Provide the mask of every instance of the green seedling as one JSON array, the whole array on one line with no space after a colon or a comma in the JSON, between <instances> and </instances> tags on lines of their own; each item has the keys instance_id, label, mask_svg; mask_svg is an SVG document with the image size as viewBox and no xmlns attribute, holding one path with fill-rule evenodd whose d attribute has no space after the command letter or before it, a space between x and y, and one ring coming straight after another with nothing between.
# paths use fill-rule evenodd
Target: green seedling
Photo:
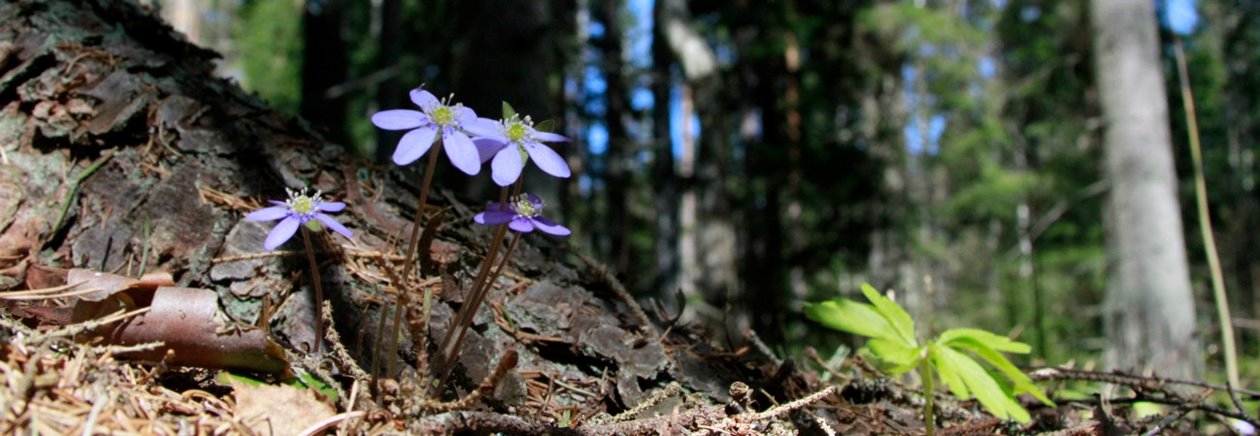
<instances>
[{"instance_id":1,"label":"green seedling","mask_svg":"<svg viewBox=\"0 0 1260 436\"><path fill-rule=\"evenodd\" d=\"M817 303L807 303L804 309L807 317L830 328L871 338L865 344L865 351L872 356L892 375L900 375L916 369L920 371L926 400L924 418L928 435L933 434L933 386L938 376L957 398L964 400L975 398L994 416L1026 423L1031 420L1029 413L1014 398L1026 392L1050 407L1055 405L1028 377L1005 357L1002 352L1025 354L1031 350L1028 345L983 330L968 328L951 329L922 344L917 340L913 321L907 312L895 302L881 294L868 284L863 284L862 291L871 304L866 304L843 298ZM997 377L978 362L976 358L992 367L1002 377Z\"/></svg>"}]
</instances>

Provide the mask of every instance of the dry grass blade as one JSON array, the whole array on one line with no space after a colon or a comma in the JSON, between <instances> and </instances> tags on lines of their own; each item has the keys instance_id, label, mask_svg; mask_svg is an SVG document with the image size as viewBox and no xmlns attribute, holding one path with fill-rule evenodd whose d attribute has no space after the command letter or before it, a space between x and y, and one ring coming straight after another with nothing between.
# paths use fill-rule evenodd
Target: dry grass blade
<instances>
[{"instance_id":1,"label":"dry grass blade","mask_svg":"<svg viewBox=\"0 0 1260 436\"><path fill-rule=\"evenodd\" d=\"M324 431L331 428L344 421L364 416L366 412L360 411L355 411L338 414L325 419L312 425L299 434L303 436L310 436L318 434Z\"/></svg>"},{"instance_id":2,"label":"dry grass blade","mask_svg":"<svg viewBox=\"0 0 1260 436\"><path fill-rule=\"evenodd\" d=\"M0 299L20 299L17 297L41 296L41 298L47 298L43 296L59 293L83 284L85 282L76 282L76 283L53 287L0 293Z\"/></svg>"},{"instance_id":3,"label":"dry grass blade","mask_svg":"<svg viewBox=\"0 0 1260 436\"><path fill-rule=\"evenodd\" d=\"M0 295L0 299L19 301L43 300L86 295L103 290L97 287L58 293L36 293L32 294L16 295L18 292ZM38 291L45 292L52 287ZM24 294L31 291L18 291ZM64 286L60 288L66 288Z\"/></svg>"}]
</instances>

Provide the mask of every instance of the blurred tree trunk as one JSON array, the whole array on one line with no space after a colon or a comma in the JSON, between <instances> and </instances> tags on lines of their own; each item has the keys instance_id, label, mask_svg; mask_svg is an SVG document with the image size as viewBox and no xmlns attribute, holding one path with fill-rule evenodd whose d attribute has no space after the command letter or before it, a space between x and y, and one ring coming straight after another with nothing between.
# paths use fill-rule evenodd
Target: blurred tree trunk
<instances>
[{"instance_id":1,"label":"blurred tree trunk","mask_svg":"<svg viewBox=\"0 0 1260 436\"><path fill-rule=\"evenodd\" d=\"M378 110L406 107L412 106L396 74L384 73L392 68L398 68L397 63L401 61L402 47L401 34L401 7L400 0L380 0L376 17L378 24L376 38L378 50L375 66L377 72L388 75L377 87L375 104ZM376 128L376 147L373 153L375 160L382 163L389 162L394 151L398 133Z\"/></svg>"},{"instance_id":2,"label":"blurred tree trunk","mask_svg":"<svg viewBox=\"0 0 1260 436\"><path fill-rule=\"evenodd\" d=\"M564 38L570 37L569 26L556 20L555 10L571 10L571 2L543 2L520 0L477 0L453 3L457 22L464 24L454 31L449 51L453 52L453 70L445 80L451 80L455 100L475 110L479 116L494 119L502 118L502 103L507 102L523 117L528 115L536 122L556 118L562 113L551 96L561 92L560 83L552 79L564 64L556 49ZM522 174L530 191L551 202L561 183L530 164ZM457 172L446 172L441 181L447 186L455 186L466 195L480 197L497 190ZM550 144L563 156L572 144Z\"/></svg>"},{"instance_id":3,"label":"blurred tree trunk","mask_svg":"<svg viewBox=\"0 0 1260 436\"><path fill-rule=\"evenodd\" d=\"M1104 122L1105 172L1112 184L1107 209L1107 244L1110 269L1105 307L1107 333L1111 344L1104 356L1109 367L1123 369L1156 370L1165 376L1192 377L1200 372L1200 349L1194 336L1195 314L1179 208L1163 76L1158 55L1154 4L1145 0L1093 0L1091 6L1098 85Z\"/></svg>"},{"instance_id":4,"label":"blurred tree trunk","mask_svg":"<svg viewBox=\"0 0 1260 436\"><path fill-rule=\"evenodd\" d=\"M680 173L683 179L680 207L682 272L683 288L690 301L700 300L719 307L706 307L710 319L723 318L722 307L733 292L737 292L736 265L738 243L733 216L730 193L725 189L732 160L729 144L721 134L728 131L721 121L721 110L726 107L719 99L721 82L718 76L716 54L695 27L684 0L662 0L664 4L660 23L668 45L681 66L685 80L682 125L684 140ZM701 132L691 132L691 111L693 107L700 123ZM691 143L689 136L698 133L698 143ZM690 304L688 310L694 314L699 307Z\"/></svg>"},{"instance_id":5,"label":"blurred tree trunk","mask_svg":"<svg viewBox=\"0 0 1260 436\"><path fill-rule=\"evenodd\" d=\"M800 169L789 155L799 156L799 137L794 137L791 110L799 101L799 95L793 88L797 83L795 74L788 76L784 53L777 50L757 56L747 56L739 63L745 91L753 105L742 108L745 117L760 117L760 129L740 129L748 155L744 160L746 199L741 206L746 230L743 240L743 268L747 303L752 326L768 343L781 343L783 336L781 330L784 312L786 274L783 259L785 241L784 214L784 193L793 193ZM736 32L737 50L741 53L755 53L765 36L784 37L784 28L778 22L777 6L770 6L756 16L755 22ZM786 86L774 78L788 77ZM786 154L782 150L785 146L789 149Z\"/></svg>"},{"instance_id":6,"label":"blurred tree trunk","mask_svg":"<svg viewBox=\"0 0 1260 436\"><path fill-rule=\"evenodd\" d=\"M668 45L662 24L665 19L664 1L655 1L654 5L652 90L654 103L652 115L654 153L652 179L655 215L655 254L656 268L653 286L657 296L673 310L674 295L679 289L680 282L679 209L679 200L671 130L671 119L670 114L674 59Z\"/></svg>"},{"instance_id":7,"label":"blurred tree trunk","mask_svg":"<svg viewBox=\"0 0 1260 436\"><path fill-rule=\"evenodd\" d=\"M347 47L342 34L343 17L341 0L307 0L303 12L303 59L300 112L301 116L326 133L329 140L342 144L349 143L345 129L346 115L346 98L342 96L331 98L326 94L329 89L346 81L348 68L346 59Z\"/></svg>"},{"instance_id":8,"label":"blurred tree trunk","mask_svg":"<svg viewBox=\"0 0 1260 436\"><path fill-rule=\"evenodd\" d=\"M604 120L608 134L608 143L605 155L607 170L605 179L607 196L607 223L606 235L609 241L607 256L615 270L623 274L629 272L630 262L629 227L630 213L628 199L630 184L626 166L633 153L634 143L627 130L626 123L629 109L627 99L628 92L625 75L624 48L624 31L620 15L624 5L621 0L601 0L596 9L596 19L605 24L605 33L596 46L602 50L602 68L606 85L605 96L606 103ZM638 274L625 274L632 290Z\"/></svg>"}]
</instances>

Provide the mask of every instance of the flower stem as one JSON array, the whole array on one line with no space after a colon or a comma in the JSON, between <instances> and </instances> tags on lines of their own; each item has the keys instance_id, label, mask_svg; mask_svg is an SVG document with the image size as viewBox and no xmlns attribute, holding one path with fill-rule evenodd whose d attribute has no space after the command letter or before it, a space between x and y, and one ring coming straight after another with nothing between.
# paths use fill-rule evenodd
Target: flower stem
<instances>
[{"instance_id":1,"label":"flower stem","mask_svg":"<svg viewBox=\"0 0 1260 436\"><path fill-rule=\"evenodd\" d=\"M522 235L521 233L514 233L513 237L509 243L508 248L494 272L490 277L483 285L483 291L479 294L484 295L491 285L496 282L503 272L510 259L510 257Z\"/></svg>"},{"instance_id":2,"label":"flower stem","mask_svg":"<svg viewBox=\"0 0 1260 436\"><path fill-rule=\"evenodd\" d=\"M921 375L925 399L924 414L925 432L927 436L934 436L934 381L929 357L919 364Z\"/></svg>"},{"instance_id":3,"label":"flower stem","mask_svg":"<svg viewBox=\"0 0 1260 436\"><path fill-rule=\"evenodd\" d=\"M319 268L315 258L309 230L304 226L300 226L310 266L313 283L315 310L315 338L313 346L314 352L319 353L323 339L322 312L322 305L323 299L322 286L319 272Z\"/></svg>"},{"instance_id":4,"label":"flower stem","mask_svg":"<svg viewBox=\"0 0 1260 436\"><path fill-rule=\"evenodd\" d=\"M437 362L435 376L439 386L444 383L453 367L466 327L470 322L480 302L478 292L490 271L504 236L507 230L507 225L503 224L496 228L486 256L478 273L475 277L463 304L456 316L450 328L444 336L438 351ZM506 204L509 188L502 187L499 201L501 205Z\"/></svg>"},{"instance_id":5,"label":"flower stem","mask_svg":"<svg viewBox=\"0 0 1260 436\"><path fill-rule=\"evenodd\" d=\"M385 344L386 350L384 357L387 361L386 370L387 377L392 375L396 369L397 353L397 346L401 329L401 320L404 311L409 304L408 294L406 284L415 263L416 252L423 222L424 211L435 171L437 159L443 143L439 140L429 152L430 156L427 163L417 203L415 216L400 281L397 285L398 295L389 336L390 340Z\"/></svg>"},{"instance_id":6,"label":"flower stem","mask_svg":"<svg viewBox=\"0 0 1260 436\"><path fill-rule=\"evenodd\" d=\"M439 140L429 152L430 156L425 172L418 200L416 214L413 225L407 252L405 259L402 276L405 281L413 268L418 242L423 221L424 209L426 205L432 180L436 167L437 158L443 143Z\"/></svg>"}]
</instances>

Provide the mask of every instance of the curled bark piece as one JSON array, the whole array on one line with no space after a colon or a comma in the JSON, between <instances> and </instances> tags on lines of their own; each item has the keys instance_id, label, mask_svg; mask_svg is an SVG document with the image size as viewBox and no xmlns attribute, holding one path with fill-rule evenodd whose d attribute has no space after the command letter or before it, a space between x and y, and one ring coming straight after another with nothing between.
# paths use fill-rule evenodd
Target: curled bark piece
<instances>
[{"instance_id":1,"label":"curled bark piece","mask_svg":"<svg viewBox=\"0 0 1260 436\"><path fill-rule=\"evenodd\" d=\"M155 272L146 274L139 279L135 279L114 274L78 268L74 268L67 273L66 284L75 284L79 289L94 288L101 289L96 292L80 296L80 299L90 301L101 301L119 292L131 290L143 290L151 292L162 286L174 286L175 282L170 274L165 272Z\"/></svg>"},{"instance_id":2,"label":"curled bark piece","mask_svg":"<svg viewBox=\"0 0 1260 436\"><path fill-rule=\"evenodd\" d=\"M103 328L94 334L104 337L108 344L127 345L161 341L166 345L157 349L120 353L120 357L142 360L161 361L172 351L167 363L176 365L241 369L272 373L283 372L287 367L282 348L263 331L253 327L240 325L226 326L219 314L217 295L211 290L176 287L161 287L154 292L149 312L125 322Z\"/></svg>"}]
</instances>

